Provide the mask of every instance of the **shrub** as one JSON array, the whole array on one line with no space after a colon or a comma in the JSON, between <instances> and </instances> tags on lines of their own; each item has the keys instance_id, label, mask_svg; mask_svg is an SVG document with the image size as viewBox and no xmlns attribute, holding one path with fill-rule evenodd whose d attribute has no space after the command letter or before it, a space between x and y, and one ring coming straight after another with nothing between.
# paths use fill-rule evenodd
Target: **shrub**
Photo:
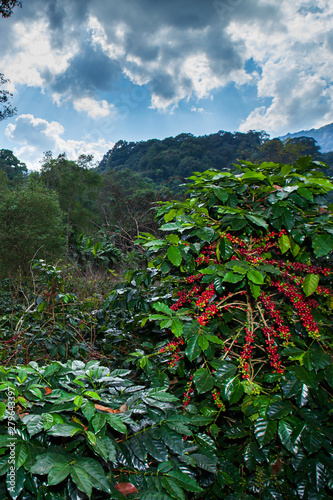
<instances>
[{"instance_id":1,"label":"shrub","mask_svg":"<svg viewBox=\"0 0 333 500\"><path fill-rule=\"evenodd\" d=\"M266 163L255 165L248 162L232 172L209 171L192 175L189 187L190 197L185 202L163 203L158 212L166 237L158 239L146 233L139 240L148 249L149 267L147 276L153 272L159 283L159 293L150 304L149 321L160 328L151 331L151 341L157 343L154 352L142 346L132 357L143 370L142 380L163 369L174 381L173 393L183 399L183 416L202 417L214 420L201 430L209 431L218 455L217 470L199 481L206 498L319 499L333 498L332 429L330 418L332 411L332 318L333 296L331 284L332 270L333 228L332 213L325 204L325 195L333 186L310 158L302 158L293 165ZM133 318L131 308L133 295L150 295L142 288L143 275L131 285L138 290L128 297L129 314ZM114 292L109 299L110 307L122 304L121 314L125 316L124 297ZM138 310L134 331L140 332L140 325L147 327L147 319ZM163 340L162 331L169 339Z\"/></svg>"}]
</instances>

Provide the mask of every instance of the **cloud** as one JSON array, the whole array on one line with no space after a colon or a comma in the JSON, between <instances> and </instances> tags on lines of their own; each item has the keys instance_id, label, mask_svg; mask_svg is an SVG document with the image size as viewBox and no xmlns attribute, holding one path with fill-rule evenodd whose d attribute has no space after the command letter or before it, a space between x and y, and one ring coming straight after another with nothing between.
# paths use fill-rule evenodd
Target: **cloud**
<instances>
[{"instance_id":1,"label":"cloud","mask_svg":"<svg viewBox=\"0 0 333 500\"><path fill-rule=\"evenodd\" d=\"M105 100L99 102L91 98L87 97L76 99L74 101L74 107L77 111L82 112L86 112L91 118L95 119L104 118L112 114L116 116L117 112L114 106L110 104Z\"/></svg>"},{"instance_id":2,"label":"cloud","mask_svg":"<svg viewBox=\"0 0 333 500\"><path fill-rule=\"evenodd\" d=\"M32 0L24 3L23 9L16 9L14 17L1 24L0 41L3 53L0 69L15 83L23 83L50 91L58 105L70 101L78 112L87 111L94 120L113 111L112 105L124 91L124 81L150 90L150 107L165 112L174 110L180 101L199 100L210 96L229 85L245 89L257 89L256 109L250 109L241 126L242 132L252 128L266 130L274 134L316 126L333 117L332 81L333 45L333 3L327 0L229 0L175 0L160 3L155 0L107 0ZM257 71L246 71L246 63L249 59L253 61Z\"/></svg>"},{"instance_id":3,"label":"cloud","mask_svg":"<svg viewBox=\"0 0 333 500\"><path fill-rule=\"evenodd\" d=\"M15 123L8 124L5 130L6 137L17 145L14 149L14 153L31 169L36 170L40 169L41 152L52 151L54 155L65 153L69 159L76 160L80 154L92 154L96 161L100 160L107 150L111 149L115 143L105 141L102 137L94 141L76 140L65 140L61 137L65 132L64 127L56 121L49 122L40 118L36 118L30 114L17 116Z\"/></svg>"}]
</instances>

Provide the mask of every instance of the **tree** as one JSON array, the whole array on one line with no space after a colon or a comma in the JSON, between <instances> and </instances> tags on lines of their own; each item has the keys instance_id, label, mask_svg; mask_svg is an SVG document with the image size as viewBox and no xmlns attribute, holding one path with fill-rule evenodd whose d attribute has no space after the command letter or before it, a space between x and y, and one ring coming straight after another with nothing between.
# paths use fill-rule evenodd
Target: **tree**
<instances>
[{"instance_id":1,"label":"tree","mask_svg":"<svg viewBox=\"0 0 333 500\"><path fill-rule=\"evenodd\" d=\"M4 119L12 116L16 113L16 109L11 106L9 102L12 96L12 95L9 91L5 90L0 90L0 121L4 120ZM6 84L9 80L4 78L4 74L0 73L0 86L2 86Z\"/></svg>"},{"instance_id":2,"label":"tree","mask_svg":"<svg viewBox=\"0 0 333 500\"><path fill-rule=\"evenodd\" d=\"M29 269L29 262L35 255L39 258L56 257L61 254L63 244L64 226L62 219L62 214L56 194L34 183L26 187L21 187L15 190L8 190L3 193L0 203L0 270L2 274L14 273L20 268L26 273Z\"/></svg>"},{"instance_id":3,"label":"tree","mask_svg":"<svg viewBox=\"0 0 333 500\"><path fill-rule=\"evenodd\" d=\"M26 165L22 162L14 155L12 151L5 149L0 149L0 171L4 172L7 176L10 181L15 180L15 181L20 180L26 176L28 172Z\"/></svg>"},{"instance_id":4,"label":"tree","mask_svg":"<svg viewBox=\"0 0 333 500\"><path fill-rule=\"evenodd\" d=\"M94 201L96 194L96 189L101 183L101 175L89 168L92 160L92 156L81 155L76 162L67 159L66 154L61 154L54 159L51 152L47 152L44 157L42 167L39 176L41 182L46 188L55 190L59 197L60 208L66 213L66 247L68 253L70 235L74 232L78 233L92 226L92 221L95 215L93 211Z\"/></svg>"},{"instance_id":5,"label":"tree","mask_svg":"<svg viewBox=\"0 0 333 500\"><path fill-rule=\"evenodd\" d=\"M13 8L16 6L22 7L22 1L20 0L0 0L0 13L3 18L8 18L12 15L13 11Z\"/></svg>"}]
</instances>

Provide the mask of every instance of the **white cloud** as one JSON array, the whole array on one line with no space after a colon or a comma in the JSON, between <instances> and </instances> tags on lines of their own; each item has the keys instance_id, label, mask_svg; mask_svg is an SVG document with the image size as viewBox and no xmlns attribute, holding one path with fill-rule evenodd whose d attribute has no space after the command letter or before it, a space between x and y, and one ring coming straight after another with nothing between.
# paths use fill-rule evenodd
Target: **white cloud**
<instances>
[{"instance_id":1,"label":"white cloud","mask_svg":"<svg viewBox=\"0 0 333 500\"><path fill-rule=\"evenodd\" d=\"M58 50L51 46L50 35L48 28L48 24L46 20L41 19L36 21L28 22L18 22L13 25L12 38L12 43L10 49L4 57L2 55L1 69L6 75L11 80L12 84L24 84L44 88L45 84L45 75L50 74L60 74L65 71L68 66L70 60L78 49L78 45L75 41L69 46Z\"/></svg>"},{"instance_id":2,"label":"white cloud","mask_svg":"<svg viewBox=\"0 0 333 500\"><path fill-rule=\"evenodd\" d=\"M80 154L93 154L95 162L100 160L105 153L113 147L114 143L105 141L102 137L95 141L75 140L64 140L61 136L65 131L62 125L54 121L50 122L40 118L36 118L30 114L17 116L15 123L8 124L5 130L6 137L15 144L14 153L19 157L21 161L25 162L30 169L37 170L40 168L40 161L45 151L51 151L55 156L64 152L69 159L76 160Z\"/></svg>"},{"instance_id":3,"label":"white cloud","mask_svg":"<svg viewBox=\"0 0 333 500\"><path fill-rule=\"evenodd\" d=\"M95 119L104 118L112 113L114 116L117 114L116 109L112 104L110 104L105 100L99 101L99 102L89 97L83 97L73 101L74 108L79 112L84 112L88 114L91 118Z\"/></svg>"},{"instance_id":4,"label":"white cloud","mask_svg":"<svg viewBox=\"0 0 333 500\"><path fill-rule=\"evenodd\" d=\"M325 1L311 2L300 0L292 2L285 0L280 3L281 15L279 22L265 26L263 22L251 23L236 21L229 26L228 31L232 39L241 40L246 48L246 58L252 58L263 70L257 82L258 98L271 100L270 104L260 106L253 110L241 125L240 130L245 131L252 129L264 129L275 135L323 125L333 117L333 103L331 93L332 77L333 53L326 38L333 28L333 4Z\"/></svg>"}]
</instances>

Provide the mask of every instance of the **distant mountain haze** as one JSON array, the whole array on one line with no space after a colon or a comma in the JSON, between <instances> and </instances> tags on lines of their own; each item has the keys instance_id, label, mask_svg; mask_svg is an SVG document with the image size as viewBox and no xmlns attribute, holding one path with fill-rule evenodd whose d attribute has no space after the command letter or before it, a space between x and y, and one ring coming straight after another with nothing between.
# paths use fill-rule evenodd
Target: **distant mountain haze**
<instances>
[{"instance_id":1,"label":"distant mountain haze","mask_svg":"<svg viewBox=\"0 0 333 500\"><path fill-rule=\"evenodd\" d=\"M290 138L295 138L304 136L305 137L310 137L314 138L317 142L318 146L320 146L322 153L326 153L332 151L333 151L333 123L326 125L317 129L304 130L291 134L289 133L279 139L284 140Z\"/></svg>"}]
</instances>

